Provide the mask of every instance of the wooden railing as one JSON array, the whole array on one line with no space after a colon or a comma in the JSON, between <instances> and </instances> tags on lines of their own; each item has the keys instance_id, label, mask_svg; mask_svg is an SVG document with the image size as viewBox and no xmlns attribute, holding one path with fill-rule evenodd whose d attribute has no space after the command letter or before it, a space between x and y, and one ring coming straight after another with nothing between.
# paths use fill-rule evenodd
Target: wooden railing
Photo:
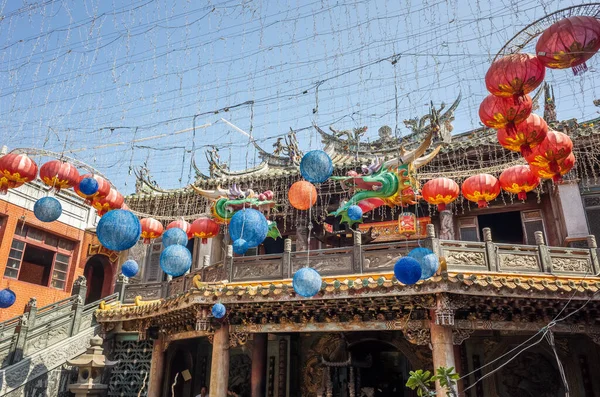
<instances>
[{"instance_id":1,"label":"wooden railing","mask_svg":"<svg viewBox=\"0 0 600 397\"><path fill-rule=\"evenodd\" d=\"M560 274L594 275L600 272L595 236L588 236L588 248L550 247L546 246L542 232L536 232L536 245L522 245L493 243L490 228L483 229L484 242L477 242L450 240L440 240L436 238L432 225L428 225L428 237L419 242L415 241L362 245L359 237L355 238L353 246L348 247L308 251L292 252L290 239L285 241L283 253L248 257L234 257L231 245L228 249L224 262L212 265L195 272L164 283L133 284L125 286L124 303L130 303L138 296L144 299L156 299L183 293L191 288L193 277L198 274L205 282L216 282L224 280L235 282L263 280L267 281L291 278L295 271L307 265L316 269L324 276L329 276L384 272L391 272L397 260L419 245L432 249L439 256L445 259L448 271L544 274Z\"/></svg>"}]
</instances>

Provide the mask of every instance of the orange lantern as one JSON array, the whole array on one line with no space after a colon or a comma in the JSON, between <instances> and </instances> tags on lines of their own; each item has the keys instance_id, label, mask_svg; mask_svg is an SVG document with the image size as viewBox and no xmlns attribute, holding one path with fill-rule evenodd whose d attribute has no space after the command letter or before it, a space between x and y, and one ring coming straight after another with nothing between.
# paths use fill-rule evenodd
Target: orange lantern
<instances>
[{"instance_id":1,"label":"orange lantern","mask_svg":"<svg viewBox=\"0 0 600 397\"><path fill-rule=\"evenodd\" d=\"M540 36L536 45L536 52L540 61L548 68L558 69L573 68L575 74L586 70L585 62L593 56L600 48L600 21L594 17L588 16L574 16L558 21L545 30Z\"/></svg>"},{"instance_id":2,"label":"orange lantern","mask_svg":"<svg viewBox=\"0 0 600 397\"><path fill-rule=\"evenodd\" d=\"M9 188L16 188L35 179L37 175L38 169L37 164L25 154L18 154L8 153L0 158L0 194L5 195Z\"/></svg>"},{"instance_id":3,"label":"orange lantern","mask_svg":"<svg viewBox=\"0 0 600 397\"><path fill-rule=\"evenodd\" d=\"M546 138L548 130L548 125L542 117L532 113L526 120L516 125L516 134L509 134L506 129L499 129L497 132L497 137L500 144L505 148L512 151L520 152L524 158L528 156L532 153L532 148L536 147Z\"/></svg>"},{"instance_id":4,"label":"orange lantern","mask_svg":"<svg viewBox=\"0 0 600 397\"><path fill-rule=\"evenodd\" d=\"M87 204L91 205L94 200L98 200L106 197L110 193L111 187L110 183L104 178L98 175L92 174L85 174L81 175L77 184L73 186L75 193L79 196L85 199ZM98 184L98 188L97 192L92 195L86 195L81 192L79 188L79 183L86 178L92 178L96 180Z\"/></svg>"},{"instance_id":5,"label":"orange lantern","mask_svg":"<svg viewBox=\"0 0 600 397\"><path fill-rule=\"evenodd\" d=\"M509 168L503 171L499 178L501 188L506 191L513 194L517 194L519 200L526 200L527 196L527 192L534 190L539 184L540 180L538 176L532 172L529 166L525 165L518 165Z\"/></svg>"},{"instance_id":6,"label":"orange lantern","mask_svg":"<svg viewBox=\"0 0 600 397\"><path fill-rule=\"evenodd\" d=\"M316 202L317 198L317 192L315 186L309 182L305 181L298 181L293 184L290 188L288 194L288 198L291 205L295 208L299 210L306 210L313 206Z\"/></svg>"},{"instance_id":7,"label":"orange lantern","mask_svg":"<svg viewBox=\"0 0 600 397\"><path fill-rule=\"evenodd\" d=\"M458 184L454 181L452 179L440 177L431 180L424 184L421 191L421 194L424 200L433 205L437 205L438 210L442 211L446 209L446 205L456 200L460 192Z\"/></svg>"},{"instance_id":8,"label":"orange lantern","mask_svg":"<svg viewBox=\"0 0 600 397\"><path fill-rule=\"evenodd\" d=\"M561 132L549 130L545 139L539 145L535 147L530 155L526 157L526 160L529 164L538 168L546 168L552 170L554 173L559 172L558 166L558 162L565 159L567 157L572 153L573 143L569 136Z\"/></svg>"},{"instance_id":9,"label":"orange lantern","mask_svg":"<svg viewBox=\"0 0 600 397\"><path fill-rule=\"evenodd\" d=\"M525 95L519 100L515 102L512 98L505 98L497 97L493 95L489 95L482 102L479 109L479 116L484 125L497 129L506 128L509 134L514 134L516 125L527 119L532 111L532 100L529 95Z\"/></svg>"},{"instance_id":10,"label":"orange lantern","mask_svg":"<svg viewBox=\"0 0 600 397\"><path fill-rule=\"evenodd\" d=\"M141 236L144 244L149 244L152 240L161 236L164 230L163 225L157 220L153 218L143 218L140 222L142 231Z\"/></svg>"},{"instance_id":11,"label":"orange lantern","mask_svg":"<svg viewBox=\"0 0 600 397\"><path fill-rule=\"evenodd\" d=\"M417 223L416 214L408 212L404 212L399 215L398 222L398 226L399 234L404 234L408 239L408 237L417 233Z\"/></svg>"},{"instance_id":12,"label":"orange lantern","mask_svg":"<svg viewBox=\"0 0 600 397\"><path fill-rule=\"evenodd\" d=\"M571 170L575 164L575 157L573 153L570 153L566 158L556 161L554 166L550 168L531 166L530 167L533 173L539 177L543 179L548 179L552 178L555 183L561 182L563 176Z\"/></svg>"},{"instance_id":13,"label":"orange lantern","mask_svg":"<svg viewBox=\"0 0 600 397\"><path fill-rule=\"evenodd\" d=\"M92 202L92 206L96 209L99 216L101 216L110 211L116 209L120 209L124 204L124 198L115 188L110 188L109 194L106 197L94 199Z\"/></svg>"},{"instance_id":14,"label":"orange lantern","mask_svg":"<svg viewBox=\"0 0 600 397\"><path fill-rule=\"evenodd\" d=\"M199 218L194 221L191 225L190 230L191 236L201 238L202 244L206 244L208 238L214 237L218 235L220 231L220 225L213 220L209 218Z\"/></svg>"},{"instance_id":15,"label":"orange lantern","mask_svg":"<svg viewBox=\"0 0 600 397\"><path fill-rule=\"evenodd\" d=\"M522 96L531 92L537 88L543 81L545 76L545 67L535 55L522 53L517 53L505 56L492 63L485 77L486 87L491 94L498 97L512 98L516 101L520 100Z\"/></svg>"},{"instance_id":16,"label":"orange lantern","mask_svg":"<svg viewBox=\"0 0 600 397\"><path fill-rule=\"evenodd\" d=\"M497 178L488 174L480 174L469 177L462 183L462 192L464 197L468 200L477 203L479 208L484 208L488 206L488 201L494 200L500 194L500 184Z\"/></svg>"},{"instance_id":17,"label":"orange lantern","mask_svg":"<svg viewBox=\"0 0 600 397\"><path fill-rule=\"evenodd\" d=\"M179 228L185 231L188 237L190 240L193 236L191 232L191 225L186 221L182 219L178 220L176 220L169 223L166 228L167 230L173 228Z\"/></svg>"},{"instance_id":18,"label":"orange lantern","mask_svg":"<svg viewBox=\"0 0 600 397\"><path fill-rule=\"evenodd\" d=\"M40 167L39 174L41 180L54 191L58 192L62 189L67 188L71 188L79 183L80 176L78 171L72 164L58 160L52 160L47 162Z\"/></svg>"}]
</instances>

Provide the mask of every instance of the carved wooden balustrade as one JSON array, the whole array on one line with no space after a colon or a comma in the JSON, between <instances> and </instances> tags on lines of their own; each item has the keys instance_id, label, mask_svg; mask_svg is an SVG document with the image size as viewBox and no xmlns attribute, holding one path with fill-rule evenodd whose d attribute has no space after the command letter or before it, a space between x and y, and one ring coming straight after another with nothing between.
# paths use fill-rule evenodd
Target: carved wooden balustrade
<instances>
[{"instance_id":1,"label":"carved wooden balustrade","mask_svg":"<svg viewBox=\"0 0 600 397\"><path fill-rule=\"evenodd\" d=\"M522 245L493 243L490 228L483 229L484 241L478 242L451 240L440 240L435 237L433 226L429 225L427 238L419 242L415 241L362 245L359 238L355 238L353 246L309 251L291 252L291 240L285 240L284 253L245 257L234 257L231 246L228 247L227 254L224 262L208 266L202 269L167 282L159 283L135 284L124 286L124 302L129 303L139 296L146 300L156 299L183 293L193 286L193 278L198 275L204 282L217 282L225 280L232 282L255 281L260 280L269 281L291 278L295 271L307 265L316 269L324 276L346 275L368 273L391 272L397 260L419 245L431 249L441 258L445 260L447 270L453 272L490 272L499 273L552 274L556 275L567 274L594 275L600 272L596 242L593 236L588 236L588 248L552 247L546 246L542 232L536 232L536 245Z\"/></svg>"}]
</instances>

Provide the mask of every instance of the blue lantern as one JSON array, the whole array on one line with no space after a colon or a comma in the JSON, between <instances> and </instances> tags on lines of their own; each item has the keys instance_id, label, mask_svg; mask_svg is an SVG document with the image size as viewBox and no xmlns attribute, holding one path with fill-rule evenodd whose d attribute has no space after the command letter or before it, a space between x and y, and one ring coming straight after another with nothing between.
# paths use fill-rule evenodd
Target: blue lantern
<instances>
[{"instance_id":1,"label":"blue lantern","mask_svg":"<svg viewBox=\"0 0 600 397\"><path fill-rule=\"evenodd\" d=\"M234 242L239 239L245 240L248 248L256 247L264 241L268 233L268 222L264 215L260 212L254 209L244 209L235 213L232 217L229 226L229 235Z\"/></svg>"},{"instance_id":2,"label":"blue lantern","mask_svg":"<svg viewBox=\"0 0 600 397\"><path fill-rule=\"evenodd\" d=\"M87 196L91 196L97 193L99 187L98 183L95 178L89 177L87 177L80 180L79 185L79 191L83 194Z\"/></svg>"},{"instance_id":3,"label":"blue lantern","mask_svg":"<svg viewBox=\"0 0 600 397\"><path fill-rule=\"evenodd\" d=\"M220 319L224 317L226 313L226 308L223 304L219 303L217 303L213 305L211 310L212 312L212 314L215 318Z\"/></svg>"},{"instance_id":4,"label":"blue lantern","mask_svg":"<svg viewBox=\"0 0 600 397\"><path fill-rule=\"evenodd\" d=\"M362 208L357 205L352 205L348 208L347 213L349 218L354 221L357 221L361 219L363 215L363 211Z\"/></svg>"},{"instance_id":5,"label":"blue lantern","mask_svg":"<svg viewBox=\"0 0 600 397\"><path fill-rule=\"evenodd\" d=\"M422 271L420 263L415 259L411 257L406 256L399 259L396 263L394 267L394 274L397 280L407 285L411 285L416 283L420 280Z\"/></svg>"},{"instance_id":6,"label":"blue lantern","mask_svg":"<svg viewBox=\"0 0 600 397\"><path fill-rule=\"evenodd\" d=\"M297 294L303 297L309 298L314 296L321 290L322 284L322 280L320 275L315 269L306 267L300 269L294 274L292 282L294 290Z\"/></svg>"},{"instance_id":7,"label":"blue lantern","mask_svg":"<svg viewBox=\"0 0 600 397\"><path fill-rule=\"evenodd\" d=\"M436 255L432 253L423 257L424 258L420 261L421 269L421 273L422 271L421 278L422 280L427 279L431 277L436 273L438 269L440 264L439 259Z\"/></svg>"},{"instance_id":8,"label":"blue lantern","mask_svg":"<svg viewBox=\"0 0 600 397\"><path fill-rule=\"evenodd\" d=\"M235 240L233 244L233 252L239 255L242 255L246 253L248 249L248 245L246 241L242 238Z\"/></svg>"},{"instance_id":9,"label":"blue lantern","mask_svg":"<svg viewBox=\"0 0 600 397\"><path fill-rule=\"evenodd\" d=\"M5 309L10 307L15 303L16 299L16 295L13 291L8 288L1 290L0 291L0 308Z\"/></svg>"},{"instance_id":10,"label":"blue lantern","mask_svg":"<svg viewBox=\"0 0 600 397\"><path fill-rule=\"evenodd\" d=\"M186 233L183 229L177 228L172 228L165 231L162 236L162 244L164 248L168 247L172 245L177 245L186 246L188 242L188 238Z\"/></svg>"},{"instance_id":11,"label":"blue lantern","mask_svg":"<svg viewBox=\"0 0 600 397\"><path fill-rule=\"evenodd\" d=\"M189 250L182 245L174 244L164 249L160 256L160 265L162 270L167 274L176 277L183 275L190 269L192 261L192 256Z\"/></svg>"},{"instance_id":12,"label":"blue lantern","mask_svg":"<svg viewBox=\"0 0 600 397\"><path fill-rule=\"evenodd\" d=\"M33 208L34 214L39 221L46 222L52 222L58 219L62 212L62 207L60 203L56 198L52 197L43 197L36 201Z\"/></svg>"},{"instance_id":13,"label":"blue lantern","mask_svg":"<svg viewBox=\"0 0 600 397\"><path fill-rule=\"evenodd\" d=\"M408 256L415 259L420 263L424 257L434 253L430 249L421 247L419 247L412 249L408 254Z\"/></svg>"},{"instance_id":14,"label":"blue lantern","mask_svg":"<svg viewBox=\"0 0 600 397\"><path fill-rule=\"evenodd\" d=\"M312 183L321 183L326 181L333 173L333 166L332 161L328 154L321 150L313 150L305 154L302 158L300 164L300 172L304 179Z\"/></svg>"},{"instance_id":15,"label":"blue lantern","mask_svg":"<svg viewBox=\"0 0 600 397\"><path fill-rule=\"evenodd\" d=\"M115 251L124 251L134 246L139 240L141 233L141 227L140 222L136 216L131 212L126 210L116 209L110 211L103 216L98 223L96 230L98 238L101 244L108 249Z\"/></svg>"},{"instance_id":16,"label":"blue lantern","mask_svg":"<svg viewBox=\"0 0 600 397\"><path fill-rule=\"evenodd\" d=\"M134 260L128 260L123 263L122 268L121 270L123 275L129 278L133 277L137 274L139 270L139 266L137 262Z\"/></svg>"}]
</instances>

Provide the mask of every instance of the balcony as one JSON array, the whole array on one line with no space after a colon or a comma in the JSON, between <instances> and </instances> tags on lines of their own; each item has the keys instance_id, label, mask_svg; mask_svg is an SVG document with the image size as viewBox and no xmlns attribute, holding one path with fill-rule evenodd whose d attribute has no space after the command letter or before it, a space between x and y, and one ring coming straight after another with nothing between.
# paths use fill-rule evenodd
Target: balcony
<instances>
[{"instance_id":1,"label":"balcony","mask_svg":"<svg viewBox=\"0 0 600 397\"><path fill-rule=\"evenodd\" d=\"M233 257L232 247L229 246L225 261L212 265L170 281L162 283L130 284L125 286L124 303L132 303L137 295L146 301L179 294L192 288L194 276L199 275L204 282L216 282L227 280L232 283L242 282L282 280L291 278L295 271L307 265L319 271L322 276L333 276L384 273L391 273L397 260L419 245L417 241L362 245L359 238L355 238L353 246L348 247L296 252L291 252L291 241L286 239L284 253L247 257ZM584 276L597 275L600 271L595 236L589 236L587 240L588 248L551 247L545 244L543 234L536 231L536 245L521 245L493 243L490 229L484 229L484 242L477 242L450 240L439 240L436 236L432 225L428 225L428 237L420 242L421 246L432 249L442 260L445 264L440 271L473 273L542 274L561 276L575 275Z\"/></svg>"}]
</instances>

